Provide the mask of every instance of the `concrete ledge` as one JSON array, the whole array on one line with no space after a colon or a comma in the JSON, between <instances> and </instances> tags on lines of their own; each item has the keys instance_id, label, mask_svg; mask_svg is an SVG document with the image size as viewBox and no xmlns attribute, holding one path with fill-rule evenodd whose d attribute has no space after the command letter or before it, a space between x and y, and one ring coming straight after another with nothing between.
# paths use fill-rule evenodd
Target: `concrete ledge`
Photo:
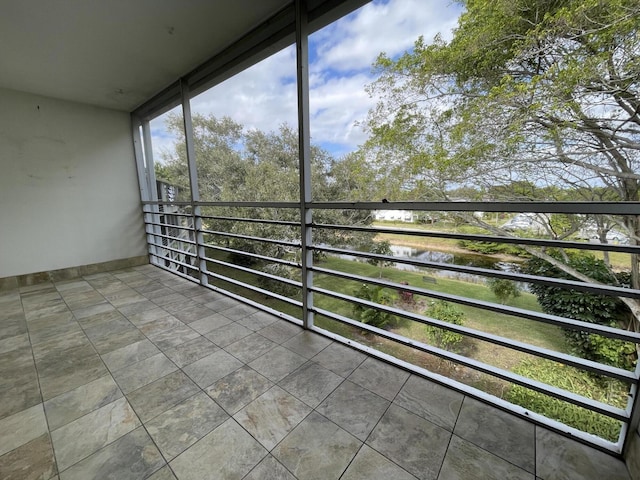
<instances>
[{"instance_id":1,"label":"concrete ledge","mask_svg":"<svg viewBox=\"0 0 640 480\"><path fill-rule=\"evenodd\" d=\"M146 255L92 264L61 269L43 272L39 272L9 277L0 278L0 291L22 287L50 281L58 281L76 278L87 275L115 270L136 266L144 265L149 263L149 257Z\"/></svg>"}]
</instances>

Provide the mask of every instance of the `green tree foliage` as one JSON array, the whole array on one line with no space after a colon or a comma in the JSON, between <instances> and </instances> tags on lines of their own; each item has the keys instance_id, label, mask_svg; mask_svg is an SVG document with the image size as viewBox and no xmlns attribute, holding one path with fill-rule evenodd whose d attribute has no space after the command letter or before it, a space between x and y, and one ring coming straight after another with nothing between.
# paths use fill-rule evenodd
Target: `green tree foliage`
<instances>
[{"instance_id":1,"label":"green tree foliage","mask_svg":"<svg viewBox=\"0 0 640 480\"><path fill-rule=\"evenodd\" d=\"M384 328L396 318L391 314L365 305L354 304L353 311L354 318L359 321L379 328ZM354 296L361 299L377 303L383 305L391 305L392 301L391 296L381 287L364 284L354 292Z\"/></svg>"},{"instance_id":2,"label":"green tree foliage","mask_svg":"<svg viewBox=\"0 0 640 480\"><path fill-rule=\"evenodd\" d=\"M299 295L300 289L293 285L274 279L268 277L258 276L258 284L265 289L277 294L288 297L295 297ZM291 268L280 264L271 263L261 268L261 271L271 275L290 280L295 278L296 274Z\"/></svg>"},{"instance_id":3,"label":"green tree foliage","mask_svg":"<svg viewBox=\"0 0 640 480\"><path fill-rule=\"evenodd\" d=\"M252 202L270 201L295 202L300 201L298 145L298 132L286 125L281 125L277 131L268 132L249 130L228 117L219 118L197 114L193 118L194 143L200 196L203 201ZM366 171L367 166L361 157L353 155L337 160L319 146L311 146L313 198L317 201L332 201L348 199L351 195L359 196L358 190L366 191L369 177ZM267 223L218 220L206 220L206 229L230 233L238 237L209 236L209 241L221 246L243 251L281 258L283 254L294 255L277 245L243 238L248 236L294 242L300 242L300 228ZM189 181L182 117L178 115L169 115L165 126L177 140L173 149L165 151L156 167L157 174L171 183L188 187ZM205 214L225 217L300 222L299 208L287 209L248 207L218 207L206 209ZM367 245L372 242L372 235L365 233L315 229L313 242L336 246ZM368 211L315 210L314 223L361 225L371 224L371 217ZM257 261L245 255L233 254L231 260L242 265L254 265ZM355 170L351 176L344 173L349 169Z\"/></svg>"},{"instance_id":4,"label":"green tree foliage","mask_svg":"<svg viewBox=\"0 0 640 480\"><path fill-rule=\"evenodd\" d=\"M425 312L425 315L432 318L461 326L464 324L464 313L457 309L453 304L443 301L434 301ZM463 335L436 327L430 326L425 326L425 332L433 344L444 349L452 351L456 350L464 339Z\"/></svg>"},{"instance_id":5,"label":"green tree foliage","mask_svg":"<svg viewBox=\"0 0 640 480\"><path fill-rule=\"evenodd\" d=\"M383 241L374 241L369 248L369 252L375 254L388 256L392 255L391 245L389 241L385 240ZM371 258L366 261L370 264L379 266L379 278L382 278L383 267L387 267L393 265L393 262L382 260L375 258Z\"/></svg>"},{"instance_id":6,"label":"green tree foliage","mask_svg":"<svg viewBox=\"0 0 640 480\"><path fill-rule=\"evenodd\" d=\"M450 188L473 184L498 200L583 200L638 201L640 194L640 3L636 0L575 0L553 1L525 0L465 0L465 9L449 42L438 37L430 44L420 37L412 50L396 59L381 53L375 65L380 77L368 89L380 102L370 113L367 124L372 135L365 148L375 169L385 172L394 185L383 185L388 192L408 191L414 199L448 198ZM622 226L635 245L640 237L639 219L631 216L607 219ZM559 259L546 256L544 250L527 247L529 252L547 260L579 280L591 280ZM565 222L554 222L545 234L563 239L572 233ZM640 287L638 256L631 257L632 287ZM640 302L622 297L636 319L640 319ZM488 231L499 232L497 228L484 224Z\"/></svg>"},{"instance_id":7,"label":"green tree foliage","mask_svg":"<svg viewBox=\"0 0 640 480\"><path fill-rule=\"evenodd\" d=\"M532 284L531 288L544 312L602 325L627 328L630 322L630 311L618 298L547 285ZM635 357L635 349L632 344L586 332L565 329L566 338L571 351L575 354L588 359L629 369L633 364ZM621 285L628 280L628 275L612 273L602 260L596 259L593 255L584 253L566 253L563 261L576 270L602 283ZM523 267L523 273L559 278L572 278L568 274L546 261L533 257ZM556 251L549 254L554 258L561 256L560 252Z\"/></svg>"},{"instance_id":8,"label":"green tree foliage","mask_svg":"<svg viewBox=\"0 0 640 480\"><path fill-rule=\"evenodd\" d=\"M512 403L516 404L580 430L600 437L613 442L617 442L621 426L620 422L597 413L551 397L518 385L512 385L506 392L505 399ZM541 359L534 361L526 361L514 369L514 373L540 381L545 383L595 400L625 408L627 390L624 385L610 385L605 387L596 379L588 373L569 366L562 366L548 360Z\"/></svg>"},{"instance_id":9,"label":"green tree foliage","mask_svg":"<svg viewBox=\"0 0 640 480\"><path fill-rule=\"evenodd\" d=\"M506 304L510 298L516 298L520 296L520 287L514 282L507 279L491 278L487 280L487 284L500 303Z\"/></svg>"}]
</instances>

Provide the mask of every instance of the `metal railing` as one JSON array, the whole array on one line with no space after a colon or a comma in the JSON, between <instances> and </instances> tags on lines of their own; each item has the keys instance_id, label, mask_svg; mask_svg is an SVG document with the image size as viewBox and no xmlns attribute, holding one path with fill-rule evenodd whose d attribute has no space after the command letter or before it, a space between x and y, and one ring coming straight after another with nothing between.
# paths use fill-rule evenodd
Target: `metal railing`
<instances>
[{"instance_id":1,"label":"metal railing","mask_svg":"<svg viewBox=\"0 0 640 480\"><path fill-rule=\"evenodd\" d=\"M299 203L265 202L246 203L223 202L143 202L145 219L152 263L269 312L445 385L608 451L622 453L630 428L637 428L636 398L640 371L609 365L497 333L433 318L398 301L381 303L354 295L354 286L364 284L392 292L404 292L414 298L431 301L439 300L480 312L480 316L502 316L511 322L586 333L639 345L640 335L634 331L545 313L539 309L518 307L444 290L433 285L409 285L398 280L402 275L391 278L361 273L348 266L360 261L411 266L435 279L447 271L488 279L502 279L529 285L542 285L574 291L576 295L585 293L640 300L640 290L573 279L556 278L505 270L372 253L360 250L343 240L354 233L371 237L382 235L457 241L490 242L527 248L556 249L625 255L633 262L640 251L634 239L627 244L596 243L574 239L528 238L490 228L482 232L438 231L433 228L328 224L296 221L301 211L402 209L427 212L450 212L470 218L476 211L508 213L528 212L575 215L601 215L622 219L627 215L640 216L640 204L602 203L503 203L443 202L387 204L379 203L308 203L302 210ZM611 380L625 386L628 399L625 405L594 399L511 370L394 330L361 322L349 313L355 307L370 309L416 325L439 329L532 359L541 359L587 372L595 378ZM524 405L510 403L491 391L443 374L411 361L422 354L488 378L508 388L516 385L621 423L618 440L606 440L542 415ZM327 264L314 258L346 258L342 264ZM242 212L258 211L271 213L258 219ZM304 266L311 275L310 280L301 274ZM311 293L307 301L302 301L303 292ZM312 243L300 240L309 233ZM334 238L330 243L315 238Z\"/></svg>"}]
</instances>

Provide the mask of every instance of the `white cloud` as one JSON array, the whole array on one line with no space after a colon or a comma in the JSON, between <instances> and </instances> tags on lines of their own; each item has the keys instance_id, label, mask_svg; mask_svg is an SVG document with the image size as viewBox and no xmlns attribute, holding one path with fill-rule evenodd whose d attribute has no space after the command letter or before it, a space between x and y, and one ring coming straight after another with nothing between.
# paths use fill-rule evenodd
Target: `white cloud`
<instances>
[{"instance_id":1,"label":"white cloud","mask_svg":"<svg viewBox=\"0 0 640 480\"><path fill-rule=\"evenodd\" d=\"M366 135L356 123L365 121L368 110L375 105L375 100L368 97L364 87L374 81L370 67L381 51L396 57L411 48L415 40L422 34L428 42L439 32L448 39L461 11L461 7L446 0L388 0L369 3L357 11L313 34L310 40L311 50L310 85L311 129L313 143L323 145L338 155L355 149L366 140ZM218 117L229 116L247 128L268 131L276 130L280 124L285 123L295 126L297 122L297 109L295 49L292 45L193 99L191 108L194 113L211 114ZM172 140L155 127L154 145L167 146Z\"/></svg>"},{"instance_id":2,"label":"white cloud","mask_svg":"<svg viewBox=\"0 0 640 480\"><path fill-rule=\"evenodd\" d=\"M295 48L291 46L277 53L198 96L192 100L192 112L219 116L229 116L248 129L257 129L267 131L273 130L283 123L294 125L297 121L297 106Z\"/></svg>"},{"instance_id":3,"label":"white cloud","mask_svg":"<svg viewBox=\"0 0 640 480\"><path fill-rule=\"evenodd\" d=\"M383 52L392 57L396 56L411 48L418 37L422 35L428 43L440 32L445 39L450 38L452 29L456 24L460 9L458 5L448 4L442 0L392 0L388 2L373 2L366 5L355 13L346 17L316 33L318 44L318 59L313 69L331 69L345 71L351 71L355 69L369 69L379 54Z\"/></svg>"}]
</instances>

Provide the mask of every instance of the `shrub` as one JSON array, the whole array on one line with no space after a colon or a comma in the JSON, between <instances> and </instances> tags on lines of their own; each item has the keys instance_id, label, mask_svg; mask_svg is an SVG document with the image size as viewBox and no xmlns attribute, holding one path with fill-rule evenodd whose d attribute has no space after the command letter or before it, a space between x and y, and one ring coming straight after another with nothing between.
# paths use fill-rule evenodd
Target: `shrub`
<instances>
[{"instance_id":1,"label":"shrub","mask_svg":"<svg viewBox=\"0 0 640 480\"><path fill-rule=\"evenodd\" d=\"M619 298L541 284L531 284L531 289L545 313L567 317L586 322L615 327L628 325L630 313L628 309ZM627 369L632 368L635 361L634 345L615 339L606 338L583 331L565 329L565 335L571 353L587 359ZM581 252L569 252L568 257L568 265L578 271L604 284L615 285L624 285L628 278L627 274L612 274L607 268L604 262L587 253ZM545 261L534 257L527 261L523 268L524 273L555 278L572 279L574 278ZM561 259L559 252L551 251L550 255Z\"/></svg>"},{"instance_id":2,"label":"shrub","mask_svg":"<svg viewBox=\"0 0 640 480\"><path fill-rule=\"evenodd\" d=\"M505 399L513 403L577 429L613 442L617 441L621 426L620 422L605 416L518 385L512 385L505 395ZM585 372L569 366L563 366L548 360L527 360L514 369L514 373L602 402L624 407L627 393L623 383L611 381L604 382Z\"/></svg>"},{"instance_id":3,"label":"shrub","mask_svg":"<svg viewBox=\"0 0 640 480\"><path fill-rule=\"evenodd\" d=\"M380 328L386 327L395 317L391 314L366 305L354 304L353 309L353 314L356 320ZM364 283L354 294L358 298L384 305L391 305L391 298L380 286L372 286Z\"/></svg>"},{"instance_id":4,"label":"shrub","mask_svg":"<svg viewBox=\"0 0 640 480\"><path fill-rule=\"evenodd\" d=\"M511 297L515 298L520 296L520 289L518 285L514 282L507 279L491 278L487 282L487 284L500 303L505 304Z\"/></svg>"},{"instance_id":5,"label":"shrub","mask_svg":"<svg viewBox=\"0 0 640 480\"><path fill-rule=\"evenodd\" d=\"M266 277L258 276L258 284L263 288L277 294L288 297L296 297L299 293L299 288L284 282ZM283 278L288 279L293 279L294 277L292 269L280 264L269 264L261 269L263 272Z\"/></svg>"},{"instance_id":6,"label":"shrub","mask_svg":"<svg viewBox=\"0 0 640 480\"><path fill-rule=\"evenodd\" d=\"M444 301L436 301L431 304L424 314L430 317L436 319L457 325L463 325L464 321L464 314L453 305ZM425 326L426 333L432 343L441 348L451 351L455 349L464 339L464 335L433 326Z\"/></svg>"}]
</instances>

